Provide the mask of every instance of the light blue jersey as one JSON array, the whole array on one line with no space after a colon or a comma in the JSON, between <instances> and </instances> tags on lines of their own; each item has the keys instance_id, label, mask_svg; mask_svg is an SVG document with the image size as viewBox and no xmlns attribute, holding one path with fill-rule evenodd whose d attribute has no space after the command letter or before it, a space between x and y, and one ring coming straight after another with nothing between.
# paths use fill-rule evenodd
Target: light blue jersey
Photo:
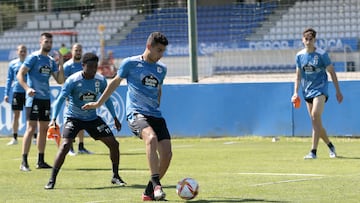
<instances>
[{"instance_id":1,"label":"light blue jersey","mask_svg":"<svg viewBox=\"0 0 360 203\"><path fill-rule=\"evenodd\" d=\"M56 62L51 56L47 56L41 55L40 51L35 51L31 55L27 56L23 64L29 70L27 74L28 75L27 79L27 83L29 87L34 89L36 92L34 97L27 97L26 102L26 106L31 106L33 98L45 100L50 100L50 93L49 78L53 72L58 72L58 68Z\"/></svg>"},{"instance_id":2,"label":"light blue jersey","mask_svg":"<svg viewBox=\"0 0 360 203\"><path fill-rule=\"evenodd\" d=\"M306 53L306 48L298 52L296 56L296 66L300 69L301 75L301 84L304 98L307 99L313 98L322 95L328 96L328 78L326 70L326 67L330 65L331 61L326 51L317 47L314 52L310 53Z\"/></svg>"},{"instance_id":3,"label":"light blue jersey","mask_svg":"<svg viewBox=\"0 0 360 203\"><path fill-rule=\"evenodd\" d=\"M25 91L21 85L19 83L16 77L17 74L23 62L18 58L11 61L10 62L8 68L8 74L5 87L4 95L9 96L11 88L12 87L12 92L20 93L24 93ZM13 85L13 87L11 86Z\"/></svg>"},{"instance_id":4,"label":"light blue jersey","mask_svg":"<svg viewBox=\"0 0 360 203\"><path fill-rule=\"evenodd\" d=\"M64 75L65 79L67 78L74 73L79 72L77 71L81 71L83 70L82 65L82 63L80 62L74 62L73 59L72 59L68 60L68 61L64 63L63 68L64 66Z\"/></svg>"},{"instance_id":5,"label":"light blue jersey","mask_svg":"<svg viewBox=\"0 0 360 203\"><path fill-rule=\"evenodd\" d=\"M117 73L119 77L127 79L127 87L126 110L128 118L134 113L140 113L144 115L156 117L162 117L160 110L160 104L158 100L159 94L159 89L162 84L166 74L167 70L166 65L160 62L154 63L149 63L143 60L141 55L135 56L124 59Z\"/></svg>"},{"instance_id":6,"label":"light blue jersey","mask_svg":"<svg viewBox=\"0 0 360 203\"><path fill-rule=\"evenodd\" d=\"M68 118L73 118L78 119L84 121L88 121L95 120L97 117L96 109L92 109L86 110L81 109L82 106L89 102L94 102L98 99L105 89L107 85L107 81L102 75L98 74L95 75L94 79L84 79L82 70L71 75L65 82L54 104L54 110L52 115L52 119L56 118L58 115L65 99L68 98L68 109L65 113L64 116ZM116 116L113 104L110 98L104 103L108 109L113 117L115 118Z\"/></svg>"}]
</instances>

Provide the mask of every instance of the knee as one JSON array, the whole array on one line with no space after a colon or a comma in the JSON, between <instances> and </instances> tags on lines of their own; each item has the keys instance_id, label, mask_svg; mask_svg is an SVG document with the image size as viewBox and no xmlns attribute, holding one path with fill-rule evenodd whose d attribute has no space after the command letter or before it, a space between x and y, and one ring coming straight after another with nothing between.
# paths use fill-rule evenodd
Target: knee
<instances>
[{"instance_id":1,"label":"knee","mask_svg":"<svg viewBox=\"0 0 360 203\"><path fill-rule=\"evenodd\" d=\"M114 140L113 147L117 149L119 149L120 144L119 143L115 138Z\"/></svg>"},{"instance_id":2,"label":"knee","mask_svg":"<svg viewBox=\"0 0 360 203\"><path fill-rule=\"evenodd\" d=\"M169 162L172 158L172 154L173 155L171 150L170 150L167 155Z\"/></svg>"},{"instance_id":3,"label":"knee","mask_svg":"<svg viewBox=\"0 0 360 203\"><path fill-rule=\"evenodd\" d=\"M72 141L71 141L66 140L62 142L61 146L63 151L69 151L72 144Z\"/></svg>"}]
</instances>

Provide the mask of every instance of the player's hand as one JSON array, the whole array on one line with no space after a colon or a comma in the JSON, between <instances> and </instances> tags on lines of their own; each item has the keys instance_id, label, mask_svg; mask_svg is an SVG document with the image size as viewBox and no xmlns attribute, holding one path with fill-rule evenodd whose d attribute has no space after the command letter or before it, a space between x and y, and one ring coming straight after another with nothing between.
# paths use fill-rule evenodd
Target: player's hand
<instances>
[{"instance_id":1,"label":"player's hand","mask_svg":"<svg viewBox=\"0 0 360 203\"><path fill-rule=\"evenodd\" d=\"M294 93L292 97L291 98L291 102L294 103L298 97L299 97L297 93Z\"/></svg>"},{"instance_id":2,"label":"player's hand","mask_svg":"<svg viewBox=\"0 0 360 203\"><path fill-rule=\"evenodd\" d=\"M36 91L34 89L30 88L28 90L27 88L26 94L31 97L35 96Z\"/></svg>"},{"instance_id":3,"label":"player's hand","mask_svg":"<svg viewBox=\"0 0 360 203\"><path fill-rule=\"evenodd\" d=\"M63 55L59 52L58 66L59 65L63 65L64 61L64 59Z\"/></svg>"},{"instance_id":4,"label":"player's hand","mask_svg":"<svg viewBox=\"0 0 360 203\"><path fill-rule=\"evenodd\" d=\"M50 127L51 126L55 126L56 127L57 126L56 121L56 119L52 119L52 121L51 119L48 125Z\"/></svg>"},{"instance_id":5,"label":"player's hand","mask_svg":"<svg viewBox=\"0 0 360 203\"><path fill-rule=\"evenodd\" d=\"M343 100L343 96L341 92L337 92L336 95L336 96L338 103L341 103Z\"/></svg>"},{"instance_id":6,"label":"player's hand","mask_svg":"<svg viewBox=\"0 0 360 203\"><path fill-rule=\"evenodd\" d=\"M83 110L96 109L98 107L98 103L96 102L91 102L87 103L81 107Z\"/></svg>"},{"instance_id":7,"label":"player's hand","mask_svg":"<svg viewBox=\"0 0 360 203\"><path fill-rule=\"evenodd\" d=\"M115 128L119 131L120 131L122 126L122 125L116 117L114 118Z\"/></svg>"}]
</instances>

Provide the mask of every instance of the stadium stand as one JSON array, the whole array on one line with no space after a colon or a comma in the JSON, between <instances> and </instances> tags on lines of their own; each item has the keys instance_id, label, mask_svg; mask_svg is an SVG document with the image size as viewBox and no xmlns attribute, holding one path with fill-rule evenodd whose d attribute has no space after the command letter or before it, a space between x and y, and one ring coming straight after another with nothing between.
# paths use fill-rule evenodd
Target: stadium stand
<instances>
[{"instance_id":1,"label":"stadium stand","mask_svg":"<svg viewBox=\"0 0 360 203\"><path fill-rule=\"evenodd\" d=\"M276 6L276 2L266 2L268 3L238 4L234 4L211 6L199 6L197 10L197 17L198 39L199 43L218 42L233 42L244 41L247 36L253 33L256 28L259 27L262 21L266 20L266 16L272 13ZM136 43L140 39L146 39L148 33L157 30L166 34L172 43L187 44L188 40L188 29L187 8L162 8L155 10L150 14L146 15L145 20L139 23L139 26L133 29L132 32L127 35L126 39L121 41L120 45L127 45Z\"/></svg>"},{"instance_id":2,"label":"stadium stand","mask_svg":"<svg viewBox=\"0 0 360 203\"><path fill-rule=\"evenodd\" d=\"M347 38L358 39L360 32L360 3L356 0L320 0L298 1L281 1L271 0L260 3L238 3L241 1L233 1L229 3L210 5L197 5L197 29L199 50L204 45L214 51L199 56L199 69L207 76L214 74L257 73L281 73L294 71L293 53L288 55L286 50L270 52L250 51L250 55L257 56L252 59L246 52L235 50L230 46L230 51L218 49L222 44L231 45L247 44L251 41L271 42L280 40L291 41L300 40L302 30L306 27L314 27L318 32L318 39L331 38ZM132 50L141 51L148 34L153 31L161 31L167 35L172 46L178 46L185 54L188 41L188 25L187 10L186 6L166 5L142 13L138 8L132 9L126 8L110 10L103 10L99 7L85 15L78 12L41 13L32 16L23 27L5 31L0 36L0 49L12 50L20 43L24 43L30 49L38 49L38 37L42 31L67 30L78 32L78 41L92 50L98 50L100 37L98 30L99 24L104 24L106 28L103 36L107 44L116 47L127 47ZM360 58L350 51L344 50L342 55L336 53L332 55L337 71L357 70L357 64ZM168 74L175 76L188 75L188 69L184 70L188 63L188 57L184 54L170 59L168 63L172 68ZM60 47L61 43L69 42L68 36L55 35L53 48ZM122 49L122 54L129 54L126 50ZM212 44L217 44L213 49Z\"/></svg>"},{"instance_id":3,"label":"stadium stand","mask_svg":"<svg viewBox=\"0 0 360 203\"><path fill-rule=\"evenodd\" d=\"M117 32L137 13L137 9L124 9L126 10L108 11L94 11L88 16L83 16L79 13L61 13L57 15L53 14L36 14L33 19L27 22L26 26L19 29L4 31L3 35L0 38L0 49L14 49L19 43L23 43L30 49L37 49L39 46L38 42L40 34L45 31L60 31L62 30L78 32L78 42L82 43L85 46L93 46L98 47L100 38L98 31L98 24L104 24L106 28L104 32L104 40L111 39L111 35ZM69 36L56 35L55 34L53 48L59 48L63 42L67 44L70 43Z\"/></svg>"},{"instance_id":4,"label":"stadium stand","mask_svg":"<svg viewBox=\"0 0 360 203\"><path fill-rule=\"evenodd\" d=\"M326 1L298 1L291 7L288 10L276 24L275 26L271 28L269 33L263 36L263 40L282 40L297 39L301 38L301 33L304 27L314 27L319 33L318 38L358 37L360 33L360 22L359 24L360 15L359 11L360 7L359 1L355 0L328 0Z\"/></svg>"}]
</instances>

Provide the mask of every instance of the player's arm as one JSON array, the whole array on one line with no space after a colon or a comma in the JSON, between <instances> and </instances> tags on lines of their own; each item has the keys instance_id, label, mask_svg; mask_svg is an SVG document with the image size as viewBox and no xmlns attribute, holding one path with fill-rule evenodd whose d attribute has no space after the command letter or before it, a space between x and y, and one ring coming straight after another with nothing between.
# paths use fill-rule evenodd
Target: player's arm
<instances>
[{"instance_id":1,"label":"player's arm","mask_svg":"<svg viewBox=\"0 0 360 203\"><path fill-rule=\"evenodd\" d=\"M60 84L64 83L65 79L64 73L63 62L63 57L60 53L59 59L58 70L57 72L53 72L52 74L57 83Z\"/></svg>"},{"instance_id":2,"label":"player's arm","mask_svg":"<svg viewBox=\"0 0 360 203\"><path fill-rule=\"evenodd\" d=\"M300 68L297 67L296 70L294 85L294 90L291 100L293 103L298 96L299 98L298 93L299 88L300 84L301 74Z\"/></svg>"},{"instance_id":3,"label":"player's arm","mask_svg":"<svg viewBox=\"0 0 360 203\"><path fill-rule=\"evenodd\" d=\"M19 70L17 74L17 79L19 83L24 89L27 95L31 96L31 97L35 95L36 91L27 85L26 81L25 80L26 74L28 73L29 69L28 67L27 67L23 64Z\"/></svg>"},{"instance_id":4,"label":"player's arm","mask_svg":"<svg viewBox=\"0 0 360 203\"><path fill-rule=\"evenodd\" d=\"M116 129L119 131L121 130L121 124L117 118L116 115L112 100L110 97L105 103L105 104L113 118L114 118L114 121Z\"/></svg>"},{"instance_id":5,"label":"player's arm","mask_svg":"<svg viewBox=\"0 0 360 203\"><path fill-rule=\"evenodd\" d=\"M14 76L14 71L12 70L12 66L13 65L9 64L8 73L5 87L4 94L4 100L5 102L9 102L9 97L10 91Z\"/></svg>"},{"instance_id":6,"label":"player's arm","mask_svg":"<svg viewBox=\"0 0 360 203\"><path fill-rule=\"evenodd\" d=\"M334 86L336 90L336 97L338 102L341 103L343 99L343 96L340 89L338 79L334 68L332 64L331 64L326 67L326 68L327 71L330 75L333 82Z\"/></svg>"},{"instance_id":7,"label":"player's arm","mask_svg":"<svg viewBox=\"0 0 360 203\"><path fill-rule=\"evenodd\" d=\"M162 93L162 85L159 85L158 92L158 102L160 106L161 97Z\"/></svg>"},{"instance_id":8,"label":"player's arm","mask_svg":"<svg viewBox=\"0 0 360 203\"><path fill-rule=\"evenodd\" d=\"M81 107L83 108L81 109L86 109L84 110L90 109L94 109L100 107L104 102L108 100L110 96L116 89L119 86L122 79L117 74L110 82L106 88L103 93L98 100L99 101L94 102L90 102Z\"/></svg>"}]
</instances>

